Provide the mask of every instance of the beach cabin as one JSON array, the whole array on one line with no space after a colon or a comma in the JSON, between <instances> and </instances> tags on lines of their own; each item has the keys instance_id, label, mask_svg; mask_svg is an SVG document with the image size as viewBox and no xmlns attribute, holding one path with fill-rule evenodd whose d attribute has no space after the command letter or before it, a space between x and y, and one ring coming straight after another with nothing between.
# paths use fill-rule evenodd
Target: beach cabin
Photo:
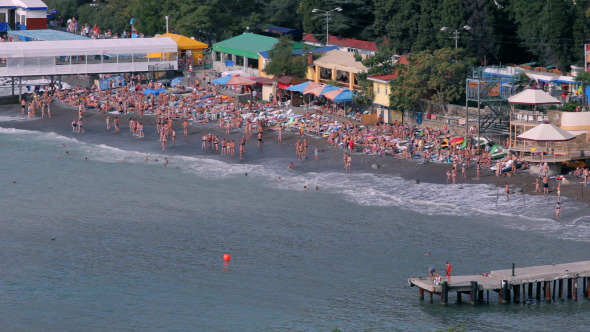
<instances>
[{"instance_id":1,"label":"beach cabin","mask_svg":"<svg viewBox=\"0 0 590 332\"><path fill-rule=\"evenodd\" d=\"M245 33L235 37L213 44L212 58L213 60L213 70L220 72L236 72L240 71L250 76L259 76L259 52L269 51L278 41L278 39L271 37L250 33Z\"/></svg>"},{"instance_id":2,"label":"beach cabin","mask_svg":"<svg viewBox=\"0 0 590 332\"><path fill-rule=\"evenodd\" d=\"M391 123L395 121L402 121L402 114L400 111L390 110L389 96L391 91L391 83L397 76L397 70L392 73L390 74L368 76L367 79L372 82L372 88L374 96L373 103L373 107L382 118L385 123ZM396 62L396 64L403 64L408 65L409 63L406 55L402 55Z\"/></svg>"},{"instance_id":3,"label":"beach cabin","mask_svg":"<svg viewBox=\"0 0 590 332\"><path fill-rule=\"evenodd\" d=\"M328 83L353 90L360 88L357 79L356 74L367 71L367 68L360 62L356 61L354 53L347 52L339 50L332 50L322 54L320 58L313 60L312 65L308 69L307 78L317 83Z\"/></svg>"},{"instance_id":4,"label":"beach cabin","mask_svg":"<svg viewBox=\"0 0 590 332\"><path fill-rule=\"evenodd\" d=\"M325 46L333 45L338 47L341 51L361 54L366 55L374 55L377 51L377 47L375 42L361 40L348 38L343 38L336 36L329 35L328 39L329 39ZM324 44L319 41L311 34L304 34L303 38L303 42L307 44L319 47L320 46L324 46Z\"/></svg>"},{"instance_id":5,"label":"beach cabin","mask_svg":"<svg viewBox=\"0 0 590 332\"><path fill-rule=\"evenodd\" d=\"M9 30L24 30L47 29L47 6L42 0L2 0L0 3L0 32L5 32Z\"/></svg>"}]
</instances>

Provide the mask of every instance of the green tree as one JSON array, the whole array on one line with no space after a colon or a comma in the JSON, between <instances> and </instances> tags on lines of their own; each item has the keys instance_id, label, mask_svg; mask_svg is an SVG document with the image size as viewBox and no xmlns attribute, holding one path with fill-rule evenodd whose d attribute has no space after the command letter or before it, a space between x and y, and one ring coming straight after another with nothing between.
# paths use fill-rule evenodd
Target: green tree
<instances>
[{"instance_id":1,"label":"green tree","mask_svg":"<svg viewBox=\"0 0 590 332\"><path fill-rule=\"evenodd\" d=\"M301 0L299 5L298 12L302 18L302 25L305 32L309 33L313 33L318 40L325 41L326 37L326 22L327 16L324 11L330 11L329 16L329 34L342 37L352 37L357 38L372 37L374 32L370 26L374 19L374 7L372 1L358 0ZM313 9L318 9L322 12L313 13ZM338 7L343 11L331 11Z\"/></svg>"},{"instance_id":2,"label":"green tree","mask_svg":"<svg viewBox=\"0 0 590 332\"><path fill-rule=\"evenodd\" d=\"M374 0L375 13L374 30L381 32L382 39L386 39L392 50L397 54L401 54L405 52L413 50L414 44L419 34L418 28L420 8L418 0ZM433 33L431 30L424 33Z\"/></svg>"},{"instance_id":3,"label":"green tree","mask_svg":"<svg viewBox=\"0 0 590 332\"><path fill-rule=\"evenodd\" d=\"M414 53L408 55L408 65L401 65L396 79L391 82L390 107L401 110L412 109L418 104L419 100L428 96L433 101L442 104L445 109L448 104L459 99L464 93L467 69L475 63L475 59L471 57L462 49L453 49L445 48L432 52L425 51Z\"/></svg>"},{"instance_id":4,"label":"green tree","mask_svg":"<svg viewBox=\"0 0 590 332\"><path fill-rule=\"evenodd\" d=\"M441 25L438 9L438 5L430 0L422 0L420 4L420 17L418 23L418 34L415 41L412 46L413 51L419 51L426 50L433 51L438 48L437 34L431 32L440 31Z\"/></svg>"},{"instance_id":5,"label":"green tree","mask_svg":"<svg viewBox=\"0 0 590 332\"><path fill-rule=\"evenodd\" d=\"M464 17L465 13L461 0L443 0L438 8L438 12L441 18L440 21L440 27L437 27L439 44L442 47L455 47L455 30L458 29L458 45L464 48L467 31L463 29L467 22ZM448 30L442 31L440 29L447 26Z\"/></svg>"},{"instance_id":6,"label":"green tree","mask_svg":"<svg viewBox=\"0 0 590 332\"><path fill-rule=\"evenodd\" d=\"M282 75L304 77L307 71L307 54L293 54L293 42L289 36L282 36L269 52L269 62L264 69L264 73L271 75Z\"/></svg>"},{"instance_id":7,"label":"green tree","mask_svg":"<svg viewBox=\"0 0 590 332\"><path fill-rule=\"evenodd\" d=\"M588 36L590 36L590 0L577 0L575 5L574 20L572 30L574 41L572 56L573 56L572 60L579 65L584 65L584 54L583 50L584 44L590 43Z\"/></svg>"},{"instance_id":8,"label":"green tree","mask_svg":"<svg viewBox=\"0 0 590 332\"><path fill-rule=\"evenodd\" d=\"M265 11L265 17L267 17L267 22L272 25L273 25L298 29L300 28L301 15L297 11L299 4L299 0L272 0L264 7Z\"/></svg>"}]
</instances>

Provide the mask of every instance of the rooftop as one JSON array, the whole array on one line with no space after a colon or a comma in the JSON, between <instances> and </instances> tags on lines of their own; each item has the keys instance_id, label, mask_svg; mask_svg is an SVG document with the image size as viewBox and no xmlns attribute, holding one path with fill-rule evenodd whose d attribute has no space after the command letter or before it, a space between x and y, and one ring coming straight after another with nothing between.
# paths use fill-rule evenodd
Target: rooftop
<instances>
[{"instance_id":1,"label":"rooftop","mask_svg":"<svg viewBox=\"0 0 590 332\"><path fill-rule=\"evenodd\" d=\"M339 37L330 35L329 38L328 44L337 45L337 46L354 48L373 51L377 51L377 47L375 42L359 40L358 39L344 38ZM303 41L316 43L319 42L312 34L304 34Z\"/></svg>"},{"instance_id":2,"label":"rooftop","mask_svg":"<svg viewBox=\"0 0 590 332\"><path fill-rule=\"evenodd\" d=\"M258 59L258 52L268 51L278 42L277 38L270 37L251 33L245 33L235 37L213 44L213 50L217 52L221 52L254 59Z\"/></svg>"},{"instance_id":3,"label":"rooftop","mask_svg":"<svg viewBox=\"0 0 590 332\"><path fill-rule=\"evenodd\" d=\"M0 3L0 8L21 8L29 10L47 10L47 6L43 1L39 0L3 0L1 5Z\"/></svg>"},{"instance_id":4,"label":"rooftop","mask_svg":"<svg viewBox=\"0 0 590 332\"><path fill-rule=\"evenodd\" d=\"M321 57L313 62L313 64L324 68L333 68L338 70L356 73L362 72L368 69L360 62L356 61L354 53L337 50L332 50L327 52Z\"/></svg>"},{"instance_id":5,"label":"rooftop","mask_svg":"<svg viewBox=\"0 0 590 332\"><path fill-rule=\"evenodd\" d=\"M397 70L394 70L394 72L390 74L369 76L367 80L375 81L383 83L388 83L392 80L396 78L397 78ZM403 64L408 65L409 63L407 59L407 55L403 55L395 62L394 66L396 64Z\"/></svg>"}]
</instances>

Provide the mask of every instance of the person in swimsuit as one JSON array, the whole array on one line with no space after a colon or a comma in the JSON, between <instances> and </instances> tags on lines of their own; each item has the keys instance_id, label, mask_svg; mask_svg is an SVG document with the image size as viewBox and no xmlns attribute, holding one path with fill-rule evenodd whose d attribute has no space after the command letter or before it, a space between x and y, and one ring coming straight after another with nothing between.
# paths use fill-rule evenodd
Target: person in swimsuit
<instances>
[{"instance_id":1,"label":"person in swimsuit","mask_svg":"<svg viewBox=\"0 0 590 332\"><path fill-rule=\"evenodd\" d=\"M556 218L557 219L559 219L561 210L561 205L559 201L556 204L555 210Z\"/></svg>"},{"instance_id":2,"label":"person in swimsuit","mask_svg":"<svg viewBox=\"0 0 590 332\"><path fill-rule=\"evenodd\" d=\"M549 192L548 185L549 187L548 181L548 177L546 174L543 178L543 193L546 194Z\"/></svg>"},{"instance_id":3,"label":"person in swimsuit","mask_svg":"<svg viewBox=\"0 0 590 332\"><path fill-rule=\"evenodd\" d=\"M505 183L505 191L506 199L508 200L510 199L509 190L510 190L509 185L508 183Z\"/></svg>"},{"instance_id":4,"label":"person in swimsuit","mask_svg":"<svg viewBox=\"0 0 590 332\"><path fill-rule=\"evenodd\" d=\"M262 131L259 131L258 134L258 146L259 148L262 144Z\"/></svg>"},{"instance_id":5,"label":"person in swimsuit","mask_svg":"<svg viewBox=\"0 0 590 332\"><path fill-rule=\"evenodd\" d=\"M71 124L73 132L76 132L77 128L77 121L74 119Z\"/></svg>"},{"instance_id":6,"label":"person in swimsuit","mask_svg":"<svg viewBox=\"0 0 590 332\"><path fill-rule=\"evenodd\" d=\"M110 116L107 116L106 121L106 125L107 131L110 130Z\"/></svg>"}]
</instances>

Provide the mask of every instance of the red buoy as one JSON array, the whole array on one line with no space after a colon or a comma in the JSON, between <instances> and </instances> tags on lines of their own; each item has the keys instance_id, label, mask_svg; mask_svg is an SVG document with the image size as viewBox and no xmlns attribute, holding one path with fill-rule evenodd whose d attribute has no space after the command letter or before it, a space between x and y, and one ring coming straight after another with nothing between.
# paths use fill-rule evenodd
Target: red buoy
<instances>
[{"instance_id":1,"label":"red buoy","mask_svg":"<svg viewBox=\"0 0 590 332\"><path fill-rule=\"evenodd\" d=\"M228 262L229 260L230 262L231 256L228 254L224 254L223 257L224 261Z\"/></svg>"}]
</instances>

